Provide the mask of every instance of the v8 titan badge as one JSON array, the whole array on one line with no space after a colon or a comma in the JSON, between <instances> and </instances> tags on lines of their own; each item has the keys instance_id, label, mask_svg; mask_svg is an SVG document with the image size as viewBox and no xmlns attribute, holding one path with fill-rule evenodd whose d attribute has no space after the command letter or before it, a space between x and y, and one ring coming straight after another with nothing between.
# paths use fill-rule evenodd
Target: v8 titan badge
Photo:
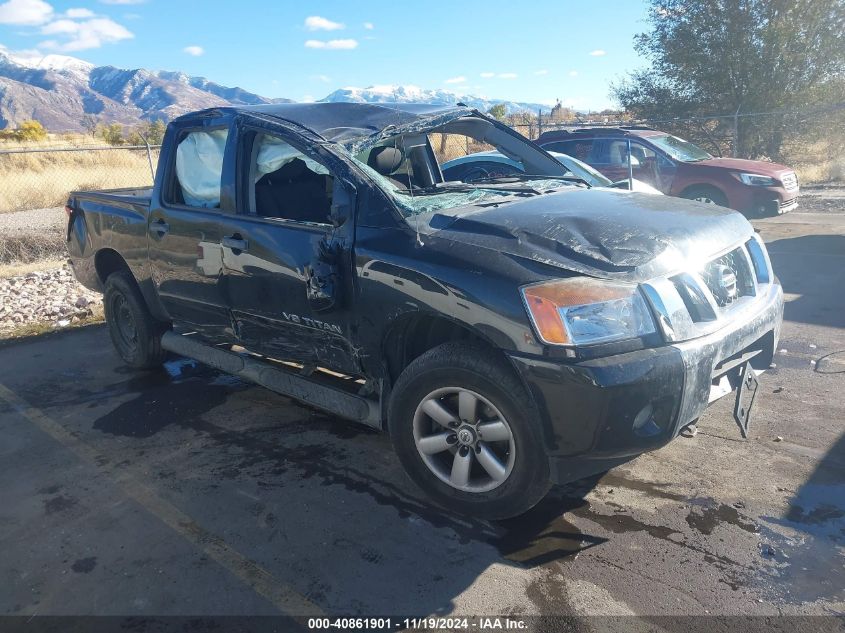
<instances>
[{"instance_id":1,"label":"v8 titan badge","mask_svg":"<svg viewBox=\"0 0 845 633\"><path fill-rule=\"evenodd\" d=\"M747 440L753 404L759 385L759 381L749 361L743 366L741 375L742 381L737 391L737 394L734 411L734 418L738 425L743 438Z\"/></svg>"}]
</instances>

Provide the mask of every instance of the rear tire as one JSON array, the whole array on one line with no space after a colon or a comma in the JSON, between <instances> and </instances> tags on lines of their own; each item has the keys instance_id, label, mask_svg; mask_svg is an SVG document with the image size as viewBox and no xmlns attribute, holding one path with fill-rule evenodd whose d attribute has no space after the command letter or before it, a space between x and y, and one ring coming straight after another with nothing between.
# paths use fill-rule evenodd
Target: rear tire
<instances>
[{"instance_id":1,"label":"rear tire","mask_svg":"<svg viewBox=\"0 0 845 633\"><path fill-rule=\"evenodd\" d=\"M504 359L482 346L456 342L440 345L417 358L402 372L392 392L388 413L389 430L398 457L412 480L440 505L455 512L486 519L504 519L522 514L540 501L550 488L549 464L543 448L539 416L523 385Z\"/></svg>"},{"instance_id":2,"label":"rear tire","mask_svg":"<svg viewBox=\"0 0 845 633\"><path fill-rule=\"evenodd\" d=\"M687 199L694 200L708 204L713 204L725 207L728 207L728 201L724 193L714 187L706 186L695 186L683 192L682 197Z\"/></svg>"},{"instance_id":3,"label":"rear tire","mask_svg":"<svg viewBox=\"0 0 845 633\"><path fill-rule=\"evenodd\" d=\"M166 351L161 348L161 337L170 326L153 318L148 309L135 280L128 271L118 271L110 275L106 280L104 296L104 311L111 339L117 353L126 364L136 369L150 369L160 366L166 358Z\"/></svg>"}]
</instances>

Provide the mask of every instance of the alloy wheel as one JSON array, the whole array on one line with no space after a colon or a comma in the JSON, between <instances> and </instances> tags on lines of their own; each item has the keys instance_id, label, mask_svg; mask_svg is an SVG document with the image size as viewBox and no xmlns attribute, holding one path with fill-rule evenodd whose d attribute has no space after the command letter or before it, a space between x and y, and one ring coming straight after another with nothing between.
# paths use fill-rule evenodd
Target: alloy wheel
<instances>
[{"instance_id":1,"label":"alloy wheel","mask_svg":"<svg viewBox=\"0 0 845 633\"><path fill-rule=\"evenodd\" d=\"M414 440L420 456L430 471L442 481L456 489L466 492L478 493L491 491L504 483L512 471L515 459L515 444L512 430L504 416L490 401L477 393L467 389L455 387L448 387L434 390L424 398L416 409L413 422Z\"/></svg>"}]
</instances>

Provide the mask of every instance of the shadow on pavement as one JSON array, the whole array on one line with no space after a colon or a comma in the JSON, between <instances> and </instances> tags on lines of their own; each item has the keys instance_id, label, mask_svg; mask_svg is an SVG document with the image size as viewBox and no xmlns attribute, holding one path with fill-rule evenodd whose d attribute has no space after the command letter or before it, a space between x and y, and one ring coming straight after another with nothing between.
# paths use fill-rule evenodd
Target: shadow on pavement
<instances>
[{"instance_id":1,"label":"shadow on pavement","mask_svg":"<svg viewBox=\"0 0 845 633\"><path fill-rule=\"evenodd\" d=\"M842 266L845 261L845 235L807 235L798 237L775 240L767 244L773 268L783 287L785 293L799 295L796 299L786 302L784 318L790 321L841 328L845 327L845 294L841 290L845 285L845 270Z\"/></svg>"}]
</instances>

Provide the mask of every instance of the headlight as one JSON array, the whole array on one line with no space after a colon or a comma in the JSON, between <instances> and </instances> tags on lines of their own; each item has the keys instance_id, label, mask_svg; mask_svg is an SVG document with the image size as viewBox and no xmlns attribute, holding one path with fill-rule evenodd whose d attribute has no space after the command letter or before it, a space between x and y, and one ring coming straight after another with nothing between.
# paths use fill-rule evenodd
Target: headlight
<instances>
[{"instance_id":1,"label":"headlight","mask_svg":"<svg viewBox=\"0 0 845 633\"><path fill-rule=\"evenodd\" d=\"M747 173L740 173L739 177L742 182L747 185L758 186L774 186L778 183L774 178L757 174Z\"/></svg>"},{"instance_id":2,"label":"headlight","mask_svg":"<svg viewBox=\"0 0 845 633\"><path fill-rule=\"evenodd\" d=\"M547 344L558 345L583 345L635 338L655 332L655 326L649 310L637 287L633 285L585 278L575 278L541 283L520 288L527 310L539 337Z\"/></svg>"}]
</instances>

